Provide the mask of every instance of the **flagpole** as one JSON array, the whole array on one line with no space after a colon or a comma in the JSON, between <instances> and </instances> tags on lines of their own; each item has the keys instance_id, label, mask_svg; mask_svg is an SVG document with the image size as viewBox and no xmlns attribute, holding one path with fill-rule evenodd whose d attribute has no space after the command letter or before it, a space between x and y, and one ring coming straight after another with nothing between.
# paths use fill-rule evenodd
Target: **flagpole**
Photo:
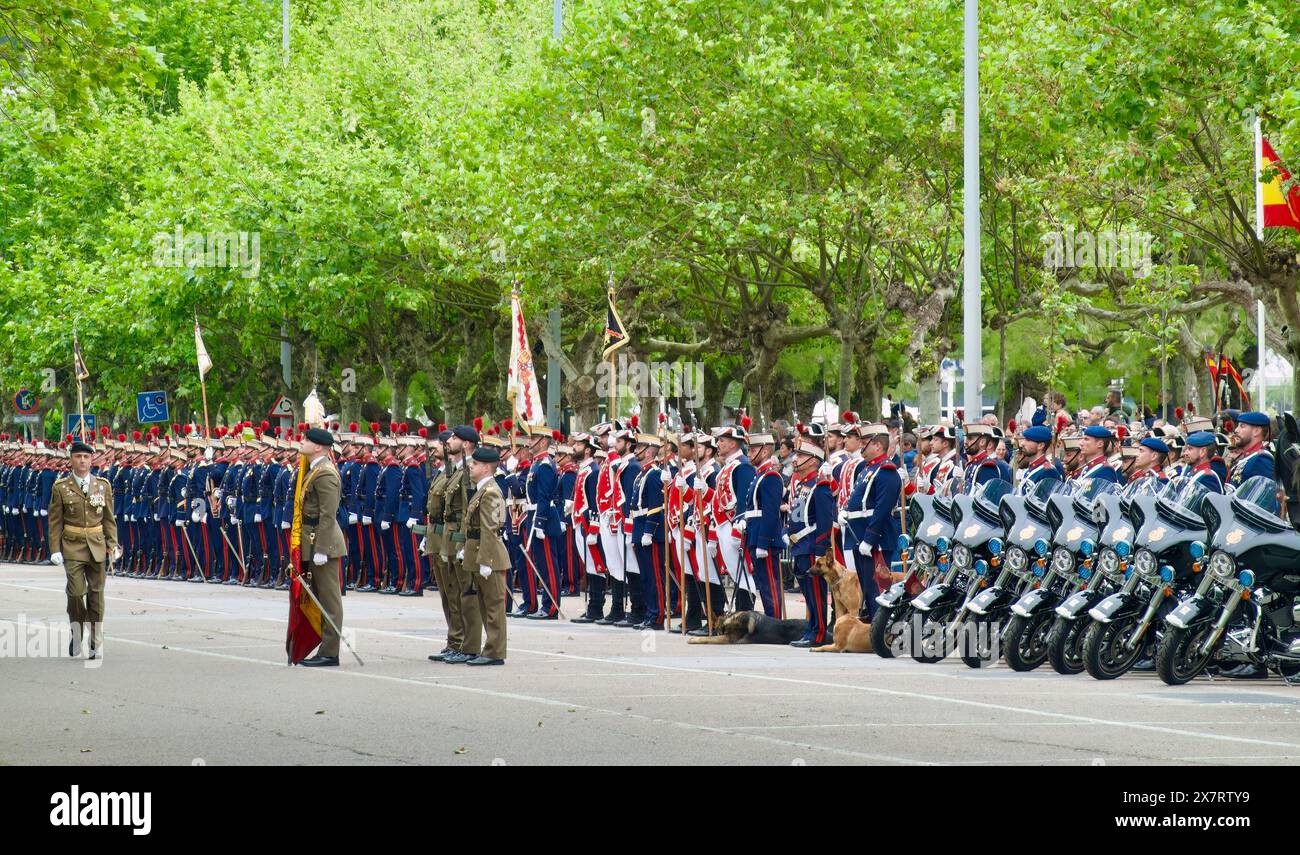
<instances>
[{"instance_id":1,"label":"flagpole","mask_svg":"<svg viewBox=\"0 0 1300 855\"><path fill-rule=\"evenodd\" d=\"M200 361L199 368L204 416L204 438L210 441L209 415L206 391L205 371ZM200 329L196 310L195 315L196 343L196 360L198 360L197 346L198 342L198 337ZM212 364L209 357L209 365Z\"/></svg>"},{"instance_id":2,"label":"flagpole","mask_svg":"<svg viewBox=\"0 0 1300 855\"><path fill-rule=\"evenodd\" d=\"M76 380L78 399L78 410L80 426L79 430L82 443L86 442L86 432L84 406L81 373L81 369L84 364L84 357L80 355L79 341L76 330L76 325L74 320L74 376Z\"/></svg>"},{"instance_id":3,"label":"flagpole","mask_svg":"<svg viewBox=\"0 0 1300 855\"><path fill-rule=\"evenodd\" d=\"M1264 235L1264 208L1263 185L1259 178L1262 171L1262 126L1260 117L1256 113L1254 126L1255 208L1255 229L1257 241L1262 244ZM1257 363L1256 372L1257 398L1255 410L1266 412L1265 364L1266 358L1266 334L1264 305L1262 300L1257 300Z\"/></svg>"}]
</instances>

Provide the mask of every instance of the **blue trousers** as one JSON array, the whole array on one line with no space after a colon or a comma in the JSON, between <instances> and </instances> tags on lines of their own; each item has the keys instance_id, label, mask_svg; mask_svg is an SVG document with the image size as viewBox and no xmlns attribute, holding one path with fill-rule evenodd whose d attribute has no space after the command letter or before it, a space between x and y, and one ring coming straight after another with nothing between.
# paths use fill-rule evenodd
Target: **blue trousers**
<instances>
[{"instance_id":1,"label":"blue trousers","mask_svg":"<svg viewBox=\"0 0 1300 855\"><path fill-rule=\"evenodd\" d=\"M748 570L756 586L766 615L780 619L784 618L783 584L777 549L769 550L766 556L762 558L757 557L757 548L746 546L744 559L748 561Z\"/></svg>"},{"instance_id":2,"label":"blue trousers","mask_svg":"<svg viewBox=\"0 0 1300 855\"><path fill-rule=\"evenodd\" d=\"M804 597L808 616L804 639L819 644L825 643L828 635L828 589L824 578L811 574L810 569L815 556L808 554L794 556L794 574Z\"/></svg>"}]
</instances>

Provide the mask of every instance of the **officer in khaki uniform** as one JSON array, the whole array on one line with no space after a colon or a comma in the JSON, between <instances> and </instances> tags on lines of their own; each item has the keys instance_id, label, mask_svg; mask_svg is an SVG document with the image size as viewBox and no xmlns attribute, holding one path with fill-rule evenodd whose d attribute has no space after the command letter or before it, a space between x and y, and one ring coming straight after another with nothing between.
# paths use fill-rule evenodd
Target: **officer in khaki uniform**
<instances>
[{"instance_id":1,"label":"officer in khaki uniform","mask_svg":"<svg viewBox=\"0 0 1300 855\"><path fill-rule=\"evenodd\" d=\"M505 502L495 476L500 457L499 450L482 446L474 451L469 466L469 473L476 486L465 511L466 542L464 556L464 566L471 569L477 593L478 604L487 638L480 655L468 660L466 664L473 666L504 664L506 653L506 575L511 563L501 532L505 521ZM477 648L477 639L471 639Z\"/></svg>"},{"instance_id":2,"label":"officer in khaki uniform","mask_svg":"<svg viewBox=\"0 0 1300 855\"><path fill-rule=\"evenodd\" d=\"M322 639L317 655L302 662L305 667L338 666L340 638L335 626L341 631L343 618L341 584L341 558L347 554L346 541L337 519L342 490L341 477L328 453L334 441L331 433L321 428L308 429L301 444L301 453L308 459L308 471L304 479L301 506L301 552L304 558L310 556L311 565L308 580L324 611L334 622L323 621L321 628Z\"/></svg>"},{"instance_id":3,"label":"officer in khaki uniform","mask_svg":"<svg viewBox=\"0 0 1300 855\"><path fill-rule=\"evenodd\" d=\"M58 480L53 486L48 510L48 542L52 564L65 566L67 609L72 630L69 656L80 657L83 635L88 624L90 631L90 658L95 660L102 645L101 627L103 619L106 560L120 556L111 483L90 473L93 449L90 445L77 441L70 448L71 472Z\"/></svg>"},{"instance_id":4,"label":"officer in khaki uniform","mask_svg":"<svg viewBox=\"0 0 1300 855\"><path fill-rule=\"evenodd\" d=\"M478 656L481 649L482 626L478 600L474 592L474 568L465 561L464 551L466 543L465 511L474 488L468 469L468 462L480 440L480 436L475 426L461 425L454 428L447 444L449 478L444 484L443 505L445 526L442 553L446 561L447 589L440 589L441 597L455 600L459 607L460 624L451 628L457 632L459 644L449 644L450 650L444 654L434 654L430 659L451 664L462 664ZM450 607L455 614L457 604Z\"/></svg>"},{"instance_id":5,"label":"officer in khaki uniform","mask_svg":"<svg viewBox=\"0 0 1300 855\"><path fill-rule=\"evenodd\" d=\"M431 483L427 492L426 508L428 521L423 552L429 559L431 570L438 589L441 606L448 629L446 643L440 652L429 657L432 661L440 661L449 653L459 650L464 638L464 629L460 597L448 595L455 589L448 563L450 547L446 532L445 501L445 491L459 461L448 452L444 456L444 466ZM437 440L445 444L452 435L449 430L439 434Z\"/></svg>"}]
</instances>

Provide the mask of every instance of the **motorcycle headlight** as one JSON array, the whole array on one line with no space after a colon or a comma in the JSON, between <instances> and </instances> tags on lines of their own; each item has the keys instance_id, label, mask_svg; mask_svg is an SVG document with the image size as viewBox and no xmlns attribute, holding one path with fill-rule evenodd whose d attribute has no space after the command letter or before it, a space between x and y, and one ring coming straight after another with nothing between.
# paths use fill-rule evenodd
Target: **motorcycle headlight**
<instances>
[{"instance_id":1,"label":"motorcycle headlight","mask_svg":"<svg viewBox=\"0 0 1300 855\"><path fill-rule=\"evenodd\" d=\"M917 562L923 565L929 566L933 564L935 557L935 548L929 544L922 542L918 542L914 551L915 557Z\"/></svg>"},{"instance_id":2,"label":"motorcycle headlight","mask_svg":"<svg viewBox=\"0 0 1300 855\"><path fill-rule=\"evenodd\" d=\"M1195 560L1199 560L1204 557L1206 551L1205 544L1201 541L1197 540L1190 543L1188 548L1190 556Z\"/></svg>"},{"instance_id":3,"label":"motorcycle headlight","mask_svg":"<svg viewBox=\"0 0 1300 855\"><path fill-rule=\"evenodd\" d=\"M969 568L972 564L973 560L973 554L969 547L964 544L957 544L953 546L952 554L953 562L958 568L963 569Z\"/></svg>"},{"instance_id":4,"label":"motorcycle headlight","mask_svg":"<svg viewBox=\"0 0 1300 855\"><path fill-rule=\"evenodd\" d=\"M944 537L940 537L936 542L936 549L941 553L947 552L950 544L948 538Z\"/></svg>"},{"instance_id":5,"label":"motorcycle headlight","mask_svg":"<svg viewBox=\"0 0 1300 855\"><path fill-rule=\"evenodd\" d=\"M1085 539L1080 542L1078 549L1079 553L1084 557L1088 557L1092 555L1095 549L1095 544L1090 539Z\"/></svg>"},{"instance_id":6,"label":"motorcycle headlight","mask_svg":"<svg viewBox=\"0 0 1300 855\"><path fill-rule=\"evenodd\" d=\"M897 547L897 550L901 552L909 548L911 540L905 533L899 536Z\"/></svg>"},{"instance_id":7,"label":"motorcycle headlight","mask_svg":"<svg viewBox=\"0 0 1300 855\"><path fill-rule=\"evenodd\" d=\"M1098 560L1099 569L1105 574L1109 576L1113 576L1118 572L1119 556L1112 550L1108 548L1103 550Z\"/></svg>"},{"instance_id":8,"label":"motorcycle headlight","mask_svg":"<svg viewBox=\"0 0 1300 855\"><path fill-rule=\"evenodd\" d=\"M1131 546L1127 541L1122 540L1115 542L1114 549L1118 556L1123 557L1127 557L1131 551Z\"/></svg>"},{"instance_id":9,"label":"motorcycle headlight","mask_svg":"<svg viewBox=\"0 0 1300 855\"><path fill-rule=\"evenodd\" d=\"M1252 570L1247 569L1240 572L1238 580L1242 587L1248 590L1254 587L1256 579L1255 575Z\"/></svg>"},{"instance_id":10,"label":"motorcycle headlight","mask_svg":"<svg viewBox=\"0 0 1300 855\"><path fill-rule=\"evenodd\" d=\"M987 544L987 548L990 554L996 556L1001 554L1003 549L1003 541L999 538L991 538Z\"/></svg>"},{"instance_id":11,"label":"motorcycle headlight","mask_svg":"<svg viewBox=\"0 0 1300 855\"><path fill-rule=\"evenodd\" d=\"M1067 574L1074 569L1074 556L1069 550L1063 547L1057 547L1052 554L1051 564L1053 571L1059 575Z\"/></svg>"},{"instance_id":12,"label":"motorcycle headlight","mask_svg":"<svg viewBox=\"0 0 1300 855\"><path fill-rule=\"evenodd\" d=\"M1229 554L1219 551L1213 554L1209 560L1208 567L1211 573L1216 577L1225 580L1231 578L1235 571L1235 561Z\"/></svg>"},{"instance_id":13,"label":"motorcycle headlight","mask_svg":"<svg viewBox=\"0 0 1300 855\"><path fill-rule=\"evenodd\" d=\"M1038 556L1042 557L1047 555L1049 547L1048 542L1044 539L1040 538L1034 542L1033 550Z\"/></svg>"},{"instance_id":14,"label":"motorcycle headlight","mask_svg":"<svg viewBox=\"0 0 1300 855\"><path fill-rule=\"evenodd\" d=\"M1028 556L1024 550L1017 546L1012 546L1007 549L1005 560L1008 567L1012 572L1019 573L1024 571L1028 564Z\"/></svg>"},{"instance_id":15,"label":"motorcycle headlight","mask_svg":"<svg viewBox=\"0 0 1300 855\"><path fill-rule=\"evenodd\" d=\"M1137 554L1134 560L1134 569L1141 577L1145 578L1154 579L1157 572L1157 563L1155 555L1149 550L1144 549L1140 549Z\"/></svg>"}]
</instances>

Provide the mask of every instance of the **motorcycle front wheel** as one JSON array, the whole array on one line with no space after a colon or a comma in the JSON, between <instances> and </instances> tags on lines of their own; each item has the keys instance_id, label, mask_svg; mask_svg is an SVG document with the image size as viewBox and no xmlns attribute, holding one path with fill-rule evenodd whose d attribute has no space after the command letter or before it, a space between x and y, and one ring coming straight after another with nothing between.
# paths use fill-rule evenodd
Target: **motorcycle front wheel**
<instances>
[{"instance_id":1,"label":"motorcycle front wheel","mask_svg":"<svg viewBox=\"0 0 1300 855\"><path fill-rule=\"evenodd\" d=\"M1072 620L1057 616L1049 633L1047 642L1049 663L1058 674L1071 675L1080 673L1085 670L1083 655L1083 642L1092 619L1085 615Z\"/></svg>"},{"instance_id":2,"label":"motorcycle front wheel","mask_svg":"<svg viewBox=\"0 0 1300 855\"><path fill-rule=\"evenodd\" d=\"M1170 628L1165 631L1159 645L1156 658L1156 669L1162 681L1169 685L1183 685L1202 673L1216 651L1212 649L1207 653L1201 653L1200 648L1214 631L1214 624L1207 623L1191 628Z\"/></svg>"},{"instance_id":3,"label":"motorcycle front wheel","mask_svg":"<svg viewBox=\"0 0 1300 855\"><path fill-rule=\"evenodd\" d=\"M1106 623L1094 622L1087 630L1084 642L1084 665L1089 674L1099 680L1114 679L1129 671L1141 657L1145 644L1144 640L1131 649L1125 643L1141 620L1141 614L1135 613Z\"/></svg>"},{"instance_id":4,"label":"motorcycle front wheel","mask_svg":"<svg viewBox=\"0 0 1300 855\"><path fill-rule=\"evenodd\" d=\"M1048 658L1048 639L1056 616L1051 610L1043 610L1029 617L1016 615L1008 622L1002 642L1005 649L1004 658L1013 671L1024 672L1034 670L1043 664Z\"/></svg>"}]
</instances>

